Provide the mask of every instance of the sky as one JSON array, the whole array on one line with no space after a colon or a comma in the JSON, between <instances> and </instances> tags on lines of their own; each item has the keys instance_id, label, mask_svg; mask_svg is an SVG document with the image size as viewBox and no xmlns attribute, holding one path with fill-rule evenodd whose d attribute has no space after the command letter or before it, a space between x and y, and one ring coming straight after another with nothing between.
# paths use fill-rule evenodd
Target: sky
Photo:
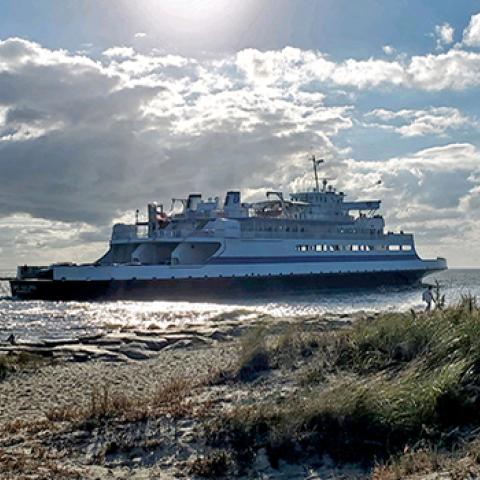
<instances>
[{"instance_id":1,"label":"sky","mask_svg":"<svg viewBox=\"0 0 480 480\"><path fill-rule=\"evenodd\" d=\"M321 174L350 199L380 199L388 230L414 232L419 253L426 257L446 256L451 266L480 266L480 0L165 0L83 0L0 0L0 269L10 269L19 264L47 264L58 261L86 262L97 259L106 249L113 223L133 221L136 208L143 210L148 202L157 201L169 208L171 199L200 191L206 196L222 195L229 189L242 189L244 199L262 199L266 190L298 191L314 187L308 159L311 152L326 159Z\"/></svg>"}]
</instances>

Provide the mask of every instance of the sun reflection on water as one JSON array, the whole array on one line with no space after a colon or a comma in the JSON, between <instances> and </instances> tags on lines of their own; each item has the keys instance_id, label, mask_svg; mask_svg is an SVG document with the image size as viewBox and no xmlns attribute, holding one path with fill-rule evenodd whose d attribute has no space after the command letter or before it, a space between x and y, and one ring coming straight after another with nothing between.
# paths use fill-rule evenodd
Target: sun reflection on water
<instances>
[{"instance_id":1,"label":"sun reflection on water","mask_svg":"<svg viewBox=\"0 0 480 480\"><path fill-rule=\"evenodd\" d=\"M371 311L400 309L404 310L414 307L421 307L421 290L417 288L398 288L356 291L336 291L289 295L283 294L268 299L238 298L233 301L206 302L170 301L137 302L131 301L91 302L63 302L23 301L13 300L8 296L9 292L8 284L0 282L0 340L12 333L24 339L30 339L50 337L69 337L98 331L107 328L119 328L123 327L143 329L154 328L171 331L194 326L201 327L219 325L223 322L246 323L257 319L260 315L269 317L273 321L278 319L310 317L327 313L337 314L362 310ZM439 274L448 302L454 302L463 293L469 292L480 296L480 270L458 270Z\"/></svg>"}]
</instances>

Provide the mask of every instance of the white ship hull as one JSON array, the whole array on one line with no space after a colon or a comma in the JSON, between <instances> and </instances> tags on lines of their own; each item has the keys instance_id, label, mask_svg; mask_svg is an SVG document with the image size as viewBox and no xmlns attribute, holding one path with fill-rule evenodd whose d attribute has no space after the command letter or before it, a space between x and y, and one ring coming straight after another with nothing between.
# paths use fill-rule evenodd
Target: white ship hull
<instances>
[{"instance_id":1,"label":"white ship hull","mask_svg":"<svg viewBox=\"0 0 480 480\"><path fill-rule=\"evenodd\" d=\"M11 282L12 292L16 297L61 300L106 299L208 299L222 297L232 298L244 295L265 295L282 292L314 291L335 288L364 288L393 285L406 285L418 283L425 275L447 268L445 259L427 260L414 259L378 260L339 262L312 262L281 264L210 265L186 268L165 266L75 266L54 268L54 279L15 280Z\"/></svg>"},{"instance_id":2,"label":"white ship hull","mask_svg":"<svg viewBox=\"0 0 480 480\"><path fill-rule=\"evenodd\" d=\"M358 273L368 273L372 274L384 272L433 271L446 269L446 263L444 259L428 260L422 260L415 255L407 256L372 256L365 258L353 257L316 257L300 259L293 257L244 257L236 259L231 257L219 257L215 263L204 265L143 265L73 266L61 266L53 268L53 279L60 281L100 281L123 280L170 280L193 279L236 278L311 275L328 275Z\"/></svg>"}]
</instances>

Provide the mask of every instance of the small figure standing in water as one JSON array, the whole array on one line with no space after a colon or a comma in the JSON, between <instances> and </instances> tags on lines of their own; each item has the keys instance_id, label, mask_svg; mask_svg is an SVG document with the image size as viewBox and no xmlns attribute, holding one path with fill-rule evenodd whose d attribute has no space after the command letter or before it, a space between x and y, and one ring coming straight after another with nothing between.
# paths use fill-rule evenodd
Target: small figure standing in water
<instances>
[{"instance_id":1,"label":"small figure standing in water","mask_svg":"<svg viewBox=\"0 0 480 480\"><path fill-rule=\"evenodd\" d=\"M433 301L435 303L432 290L433 288L431 285L427 287L427 289L423 292L422 296L422 300L426 303L426 307L425 311L427 312L431 310L431 305Z\"/></svg>"}]
</instances>

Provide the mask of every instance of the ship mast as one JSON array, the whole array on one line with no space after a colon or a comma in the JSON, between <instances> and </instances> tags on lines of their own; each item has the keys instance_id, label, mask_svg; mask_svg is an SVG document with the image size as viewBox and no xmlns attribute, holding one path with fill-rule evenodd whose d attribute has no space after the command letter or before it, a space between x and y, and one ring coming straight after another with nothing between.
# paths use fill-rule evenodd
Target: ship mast
<instances>
[{"instance_id":1,"label":"ship mast","mask_svg":"<svg viewBox=\"0 0 480 480\"><path fill-rule=\"evenodd\" d=\"M319 192L319 184L318 173L317 168L319 164L324 163L324 159L316 159L315 155L313 153L312 156L310 158L313 164L314 173L315 179L315 186L316 184L315 191L318 192Z\"/></svg>"}]
</instances>

